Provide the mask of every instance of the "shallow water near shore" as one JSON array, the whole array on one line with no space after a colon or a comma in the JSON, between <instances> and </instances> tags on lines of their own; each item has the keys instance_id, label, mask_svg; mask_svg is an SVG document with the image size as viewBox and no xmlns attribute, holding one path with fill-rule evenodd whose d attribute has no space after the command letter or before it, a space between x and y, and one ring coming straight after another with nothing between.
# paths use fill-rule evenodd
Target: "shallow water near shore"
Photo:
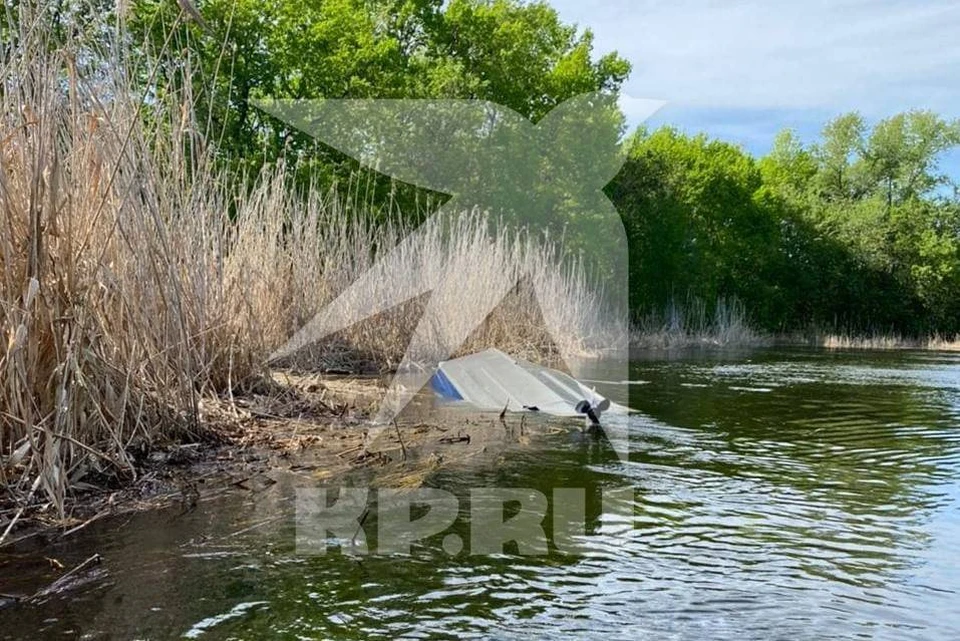
<instances>
[{"instance_id":1,"label":"shallow water near shore","mask_svg":"<svg viewBox=\"0 0 960 641\"><path fill-rule=\"evenodd\" d=\"M582 554L519 555L511 545L500 555L447 554L443 534L421 542L410 557L330 553L314 558L296 554L292 484L285 481L259 492L238 492L181 515L178 508L98 523L39 555L0 556L0 593L30 593L53 576L42 556L55 557L69 568L98 552L104 562L67 591L34 605L15 605L0 610L0 639L205 639L542 638L556 634L579 639L831 639L957 639L960 629L960 353L829 352L797 349L736 353L706 352L648 356L631 364L630 381L606 380L601 365L591 377L602 391L628 401L639 412L629 420L630 459L622 462L605 442L581 435L578 423L562 423L523 448L509 446L526 438L510 416L501 450L454 465L438 467L425 482L461 497L462 517L448 532L470 542L469 496L471 488L529 488L552 500L554 488L583 488L587 496ZM633 487L629 516L605 513L599 498L603 489ZM363 484L363 474L343 481Z\"/></svg>"}]
</instances>

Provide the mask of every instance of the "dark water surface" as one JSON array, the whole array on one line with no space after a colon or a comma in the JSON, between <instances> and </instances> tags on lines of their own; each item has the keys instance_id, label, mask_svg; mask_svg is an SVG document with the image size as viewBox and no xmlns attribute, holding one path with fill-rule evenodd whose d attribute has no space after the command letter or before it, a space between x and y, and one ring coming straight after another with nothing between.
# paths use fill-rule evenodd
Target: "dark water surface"
<instances>
[{"instance_id":1,"label":"dark water surface","mask_svg":"<svg viewBox=\"0 0 960 641\"><path fill-rule=\"evenodd\" d=\"M473 487L535 488L550 497L554 487L587 489L587 552L581 555L495 556L447 555L438 539L427 540L411 557L351 557L333 551L321 558L296 555L289 485L206 503L190 514L154 513L100 525L48 553L71 565L98 551L105 563L84 585L40 605L0 609L0 639L381 639L404 638L739 639L960 639L960 354L910 353L829 353L797 350L635 362L630 384L600 385L607 393L627 393L638 415L630 418L631 460L623 463L605 444L563 429L530 447L507 451L472 465L443 468L427 481L465 498ZM631 518L603 512L597 496L601 488L635 487ZM9 559L0 592L16 590ZM451 529L468 539L471 524L466 516Z\"/></svg>"}]
</instances>

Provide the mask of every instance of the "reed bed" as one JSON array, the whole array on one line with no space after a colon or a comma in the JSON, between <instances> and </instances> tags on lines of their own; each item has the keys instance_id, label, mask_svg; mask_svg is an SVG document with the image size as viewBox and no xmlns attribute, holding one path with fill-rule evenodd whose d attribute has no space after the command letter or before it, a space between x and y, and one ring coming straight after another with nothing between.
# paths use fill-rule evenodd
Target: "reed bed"
<instances>
[{"instance_id":1,"label":"reed bed","mask_svg":"<svg viewBox=\"0 0 960 641\"><path fill-rule=\"evenodd\" d=\"M882 350L915 350L938 351L960 351L960 336L950 338L938 335L922 338L913 338L895 334L856 335L851 334L817 334L802 342L829 349Z\"/></svg>"},{"instance_id":2,"label":"reed bed","mask_svg":"<svg viewBox=\"0 0 960 641\"><path fill-rule=\"evenodd\" d=\"M246 182L221 171L197 113L188 55L175 92L158 99L150 89L160 70L154 68L145 84L128 71L123 33L108 41L56 43L39 26L50 11L46 2L19 3L18 27L0 59L0 326L6 341L0 352L0 483L9 508L0 511L0 542L25 509L41 508L63 519L73 488L86 481L131 481L139 473L134 453L159 441L203 432L199 401L224 395L242 382L267 373L267 357L410 231L400 218L374 226L356 203L347 208L337 190L292 191L285 166L273 166ZM466 280L459 299L469 302L472 288L486 288L489 274L524 276L503 303L469 338L464 351L492 345L529 358L548 359L558 352L588 351L607 329L585 270L555 247L524 235L492 236L484 213L460 215L453 244L435 234L421 248L419 268L437 273L472 264L478 277ZM354 365L361 360L387 370L400 361L426 302L422 297L346 329L303 352L300 366ZM543 329L541 302L563 333L559 336Z\"/></svg>"},{"instance_id":3,"label":"reed bed","mask_svg":"<svg viewBox=\"0 0 960 641\"><path fill-rule=\"evenodd\" d=\"M661 312L648 314L638 319L631 328L630 343L632 349L645 350L667 350L703 347L758 347L770 345L772 341L770 337L752 328L744 305L735 299L721 299L717 301L711 314L704 302L698 299L691 299L682 304L675 301Z\"/></svg>"}]
</instances>

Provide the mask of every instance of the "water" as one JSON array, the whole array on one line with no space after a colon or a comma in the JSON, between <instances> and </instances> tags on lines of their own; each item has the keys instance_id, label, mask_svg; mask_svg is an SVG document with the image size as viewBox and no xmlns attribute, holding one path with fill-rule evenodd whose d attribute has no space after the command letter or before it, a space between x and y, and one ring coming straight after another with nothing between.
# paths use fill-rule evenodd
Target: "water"
<instances>
[{"instance_id":1,"label":"water","mask_svg":"<svg viewBox=\"0 0 960 641\"><path fill-rule=\"evenodd\" d=\"M289 484L205 504L191 514L153 513L95 526L67 544L44 551L69 565L99 551L105 562L82 586L40 605L0 610L0 639L249 639L540 638L556 635L580 639L958 639L960 625L960 354L835 354L797 350L635 362L630 385L604 385L607 393L629 392L630 403L641 413L630 421L631 457L624 463L604 444L566 430L468 465L443 468L427 481L465 498L472 487L534 488L549 496L555 486L587 489L587 554L448 556L436 536L416 548L413 557L350 557L335 552L311 559L295 555ZM0 593L43 578L32 558L0 559ZM634 486L629 522L602 512L599 489ZM466 517L450 530L468 538L471 525Z\"/></svg>"}]
</instances>

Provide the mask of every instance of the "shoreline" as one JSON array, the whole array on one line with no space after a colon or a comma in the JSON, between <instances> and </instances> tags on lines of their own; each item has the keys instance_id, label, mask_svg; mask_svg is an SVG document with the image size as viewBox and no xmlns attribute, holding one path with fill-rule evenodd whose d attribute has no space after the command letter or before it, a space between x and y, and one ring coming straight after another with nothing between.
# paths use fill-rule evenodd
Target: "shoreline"
<instances>
[{"instance_id":1,"label":"shoreline","mask_svg":"<svg viewBox=\"0 0 960 641\"><path fill-rule=\"evenodd\" d=\"M936 336L920 339L891 335L856 336L837 334L825 334L816 336L804 338L781 337L775 343L796 346L818 347L826 349L842 349L871 351L876 350L903 350L926 351L960 352L960 336L950 339Z\"/></svg>"},{"instance_id":2,"label":"shoreline","mask_svg":"<svg viewBox=\"0 0 960 641\"><path fill-rule=\"evenodd\" d=\"M775 347L804 347L817 349L879 351L886 350L960 352L960 336L952 339L935 336L921 339L892 335L852 335L821 333L807 335L795 333L779 334L768 334L750 331L731 337L713 332L691 333L681 331L673 333L654 333L634 332L631 337L630 346L631 353L652 353L672 351L704 349L755 349Z\"/></svg>"},{"instance_id":3,"label":"shoreline","mask_svg":"<svg viewBox=\"0 0 960 641\"><path fill-rule=\"evenodd\" d=\"M472 434L464 434L467 427L496 422L498 417L467 415L456 416L457 428L440 424L435 416L426 420L416 418L415 400L412 421L405 411L402 428L378 430L377 439L368 441L369 417L374 414L386 384L381 376L306 373L281 369L254 381L245 390L199 400L200 429L197 434L170 436L135 453L136 468L113 475L100 474L70 486L65 519L58 519L52 504L39 498L40 493L12 492L10 483L0 497L0 551L35 537L62 539L103 518L179 505L190 511L201 501L214 499L224 493L275 484L271 472L307 474L315 480L333 479L365 468L390 470L405 484L426 476L413 469L426 451L429 466L458 460L462 454L475 454L477 448L448 446L470 444ZM768 336L755 333L756 341L724 341L713 335L674 335L670 341L631 343L631 354L655 355L674 351L719 349L742 350L787 347L854 351L913 350L960 352L960 340L931 339L922 341L891 337L805 336L794 335Z\"/></svg>"},{"instance_id":4,"label":"shoreline","mask_svg":"<svg viewBox=\"0 0 960 641\"><path fill-rule=\"evenodd\" d=\"M386 387L381 377L309 374L275 370L269 379L229 398L203 399L200 404L202 426L198 439L171 439L138 455L134 479L107 478L79 483L69 491L65 520L58 519L52 505L35 497L25 504L25 496L4 495L0 500L0 536L0 553L37 542L41 547L68 537L101 520L134 513L180 507L181 513L191 512L199 504L235 492L258 492L284 481L314 485L360 473L373 486L413 488L422 484L433 471L481 456L492 456L511 447L529 447L538 434L548 433L564 427L528 416L502 418L470 411L432 412L432 396L419 394L394 424L371 433L370 420Z\"/></svg>"},{"instance_id":5,"label":"shoreline","mask_svg":"<svg viewBox=\"0 0 960 641\"><path fill-rule=\"evenodd\" d=\"M267 472L289 462L288 467L305 464L306 454L323 461L333 475L364 463L351 459L349 455L362 449L365 430L357 429L365 419L364 397L375 394L380 387L375 378L351 378L319 382L308 376L282 386L275 372L270 380L262 379L246 391L223 398L206 398L199 401L200 433L167 438L133 453L136 468L71 486L63 519L59 519L51 504L31 495L5 493L0 500L0 551L35 537L64 538L101 519L133 512L166 508L179 503L185 512L194 508L199 501L212 499L226 491L273 483Z\"/></svg>"}]
</instances>

